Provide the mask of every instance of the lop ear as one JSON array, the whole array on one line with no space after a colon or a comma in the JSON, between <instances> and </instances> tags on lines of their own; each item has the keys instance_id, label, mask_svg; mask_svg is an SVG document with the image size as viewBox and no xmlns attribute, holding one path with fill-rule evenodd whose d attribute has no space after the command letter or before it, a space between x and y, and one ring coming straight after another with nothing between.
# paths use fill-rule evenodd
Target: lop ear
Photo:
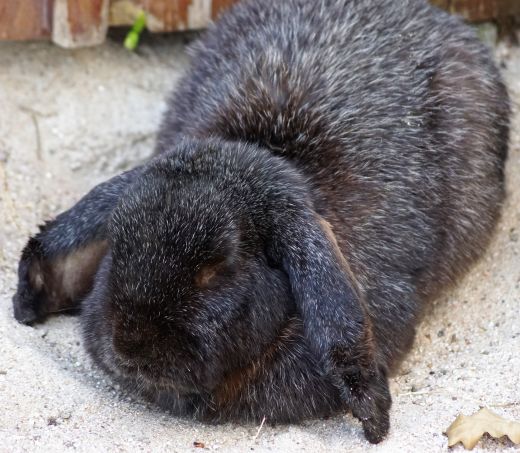
<instances>
[{"instance_id":1,"label":"lop ear","mask_svg":"<svg viewBox=\"0 0 520 453\"><path fill-rule=\"evenodd\" d=\"M106 223L112 211L117 204L121 195L141 172L143 168L139 167L115 177L95 187L74 206L40 228L40 232L30 239L23 250L18 269L18 284L17 291L13 298L14 317L21 323L30 324L44 319L48 314L77 309L81 300L91 289L95 272L108 248L106 237Z\"/></svg>"},{"instance_id":2,"label":"lop ear","mask_svg":"<svg viewBox=\"0 0 520 453\"><path fill-rule=\"evenodd\" d=\"M304 327L309 345L315 354L326 362L332 345L350 347L354 345L364 348L366 356L372 356L372 345L369 320L365 313L360 293L349 266L339 247L330 224L311 209L293 220L284 229L281 237L277 236L276 252L284 270L288 275L295 302L303 319Z\"/></svg>"},{"instance_id":3,"label":"lop ear","mask_svg":"<svg viewBox=\"0 0 520 453\"><path fill-rule=\"evenodd\" d=\"M330 225L311 209L306 208L299 211L286 212L275 234L275 254L288 276L296 305L302 317L306 339L310 348L321 361L324 369L332 378L355 416L362 421L366 437L370 442L380 442L389 429L389 418L388 413L391 403L385 368L376 363L370 319L360 292L348 264L339 247Z\"/></svg>"}]
</instances>

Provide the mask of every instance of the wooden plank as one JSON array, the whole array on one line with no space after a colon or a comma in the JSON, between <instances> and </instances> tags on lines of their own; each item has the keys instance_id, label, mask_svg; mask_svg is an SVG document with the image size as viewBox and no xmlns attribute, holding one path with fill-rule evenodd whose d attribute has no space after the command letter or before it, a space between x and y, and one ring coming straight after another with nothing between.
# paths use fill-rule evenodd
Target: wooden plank
<instances>
[{"instance_id":1,"label":"wooden plank","mask_svg":"<svg viewBox=\"0 0 520 453\"><path fill-rule=\"evenodd\" d=\"M447 10L449 9L450 1L451 0L430 0L431 3L443 9Z\"/></svg>"},{"instance_id":2,"label":"wooden plank","mask_svg":"<svg viewBox=\"0 0 520 453\"><path fill-rule=\"evenodd\" d=\"M477 22L492 20L510 16L516 16L520 15L520 0L431 0L432 3L455 14L459 14L467 20Z\"/></svg>"},{"instance_id":3,"label":"wooden plank","mask_svg":"<svg viewBox=\"0 0 520 453\"><path fill-rule=\"evenodd\" d=\"M147 27L151 32L167 32L174 31L193 30L205 28L211 20L216 18L223 10L234 4L238 0L112 0L110 10L110 24L115 26L126 25L130 25L140 11L146 11L148 20Z\"/></svg>"},{"instance_id":4,"label":"wooden plank","mask_svg":"<svg viewBox=\"0 0 520 453\"><path fill-rule=\"evenodd\" d=\"M147 11L148 25L148 30L155 32L186 30L190 28L189 20L190 13L189 9L191 1L187 0L145 0L143 7ZM196 5L199 6L198 17L198 25L203 27L206 17L204 17L205 11L202 5Z\"/></svg>"},{"instance_id":5,"label":"wooden plank","mask_svg":"<svg viewBox=\"0 0 520 453\"><path fill-rule=\"evenodd\" d=\"M0 0L0 40L27 40L42 39L50 37L52 29L52 16L53 0Z\"/></svg>"},{"instance_id":6,"label":"wooden plank","mask_svg":"<svg viewBox=\"0 0 520 453\"><path fill-rule=\"evenodd\" d=\"M228 8L237 2L237 0L221 0L217 1L213 0L212 7L212 18L215 19L226 9Z\"/></svg>"},{"instance_id":7,"label":"wooden plank","mask_svg":"<svg viewBox=\"0 0 520 453\"><path fill-rule=\"evenodd\" d=\"M499 3L504 3L498 0L452 0L449 9L450 12L459 14L467 19L477 21L481 21L496 18L498 15L499 8Z\"/></svg>"},{"instance_id":8,"label":"wooden plank","mask_svg":"<svg viewBox=\"0 0 520 453\"><path fill-rule=\"evenodd\" d=\"M100 44L104 41L108 27L108 17L110 0L54 0L54 11L53 18L54 24L52 36L52 40L60 46L69 48L90 46Z\"/></svg>"}]
</instances>

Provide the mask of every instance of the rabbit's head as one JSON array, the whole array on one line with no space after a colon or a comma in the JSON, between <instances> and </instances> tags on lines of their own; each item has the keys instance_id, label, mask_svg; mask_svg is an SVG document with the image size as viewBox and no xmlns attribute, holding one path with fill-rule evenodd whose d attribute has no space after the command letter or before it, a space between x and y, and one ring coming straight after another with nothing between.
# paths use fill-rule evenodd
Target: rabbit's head
<instances>
[{"instance_id":1,"label":"rabbit's head","mask_svg":"<svg viewBox=\"0 0 520 453\"><path fill-rule=\"evenodd\" d=\"M87 346L100 363L113 372L156 391L179 395L209 397L219 416L225 417L226 411L259 415L266 410L277 420L295 420L306 415L329 411L346 401L358 402L349 396L359 386L390 404L383 373L373 362L373 344L361 294L330 227L316 211L304 178L287 163L256 146L216 141L199 142L190 140L170 154L158 157L137 178L122 195L111 215L106 228L109 252L100 267L92 293L84 304ZM309 401L301 405L301 392L306 392ZM338 392L347 385L343 398L338 398Z\"/></svg>"},{"instance_id":2,"label":"rabbit's head","mask_svg":"<svg viewBox=\"0 0 520 453\"><path fill-rule=\"evenodd\" d=\"M153 385L183 393L210 391L231 371L246 366L273 341L293 309L286 275L279 269L270 265L250 219L238 215L228 191L223 192L208 179L183 175L162 174L163 168L159 165L139 178L122 199L112 215L108 225L111 259L104 299L105 315L111 328L112 346L117 366L124 375L141 379Z\"/></svg>"}]
</instances>

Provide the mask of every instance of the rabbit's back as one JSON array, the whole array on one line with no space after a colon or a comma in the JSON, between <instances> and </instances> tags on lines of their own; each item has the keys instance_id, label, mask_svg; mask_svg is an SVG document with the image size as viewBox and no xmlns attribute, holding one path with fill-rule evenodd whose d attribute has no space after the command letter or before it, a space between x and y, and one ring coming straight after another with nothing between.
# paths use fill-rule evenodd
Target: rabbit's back
<instances>
[{"instance_id":1,"label":"rabbit's back","mask_svg":"<svg viewBox=\"0 0 520 453\"><path fill-rule=\"evenodd\" d=\"M465 71L459 71L457 78L470 79L473 70L480 86L466 87L480 95L482 90L496 88L499 78L487 52L476 39L473 32L458 20L432 7L422 0L407 0L398 3L385 0L289 0L284 2L249 0L238 4L192 48L193 66L175 93L169 112L165 117L158 147L160 152L170 146L169 134L222 135L259 142L305 166L316 162L316 144L328 140L350 144L339 154L350 158L348 152L374 155L384 140L389 150L380 157L390 158L394 148L423 148L435 138L425 133L435 103L431 80L438 71L461 63ZM320 163L326 167L330 160ZM313 166L308 173L314 176ZM489 85L483 89L480 82Z\"/></svg>"},{"instance_id":2,"label":"rabbit's back","mask_svg":"<svg viewBox=\"0 0 520 453\"><path fill-rule=\"evenodd\" d=\"M465 24L421 0L390 1L382 0L311 0L266 1L253 0L237 5L193 47L193 65L175 94L159 135L157 152L167 151L180 135L199 137L215 136L258 143L291 161L308 179L313 188L315 207L332 225L340 245L368 298L377 333L383 338L395 329L407 330L420 307L418 300L431 295L467 267L483 251L497 217L503 194L503 163L507 153L509 104L506 91L489 53ZM387 341L390 357L409 342L402 336L397 345Z\"/></svg>"}]
</instances>

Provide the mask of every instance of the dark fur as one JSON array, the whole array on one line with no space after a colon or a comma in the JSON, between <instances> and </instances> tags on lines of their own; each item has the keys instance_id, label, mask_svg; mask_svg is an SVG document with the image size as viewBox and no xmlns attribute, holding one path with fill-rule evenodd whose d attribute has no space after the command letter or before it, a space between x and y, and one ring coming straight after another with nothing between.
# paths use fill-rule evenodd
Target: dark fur
<instances>
[{"instance_id":1,"label":"dark fur","mask_svg":"<svg viewBox=\"0 0 520 453\"><path fill-rule=\"evenodd\" d=\"M39 270L97 241L108 241L108 250L99 267L93 289L82 303L86 347L104 369L176 412L213 420L248 420L292 421L349 409L362 421L367 440L378 443L388 431L390 399L386 376L411 345L423 304L460 275L483 252L497 219L503 196L503 168L508 146L509 108L507 92L489 54L466 25L420 0L398 2L379 0L252 0L235 6L193 48L193 63L173 97L158 138L157 156L147 165L102 184L30 240L20 260L18 292L14 299L16 319L29 324L49 313L49 290L60 283ZM90 289L91 274L76 279ZM88 265L97 268L99 254Z\"/></svg>"}]
</instances>

